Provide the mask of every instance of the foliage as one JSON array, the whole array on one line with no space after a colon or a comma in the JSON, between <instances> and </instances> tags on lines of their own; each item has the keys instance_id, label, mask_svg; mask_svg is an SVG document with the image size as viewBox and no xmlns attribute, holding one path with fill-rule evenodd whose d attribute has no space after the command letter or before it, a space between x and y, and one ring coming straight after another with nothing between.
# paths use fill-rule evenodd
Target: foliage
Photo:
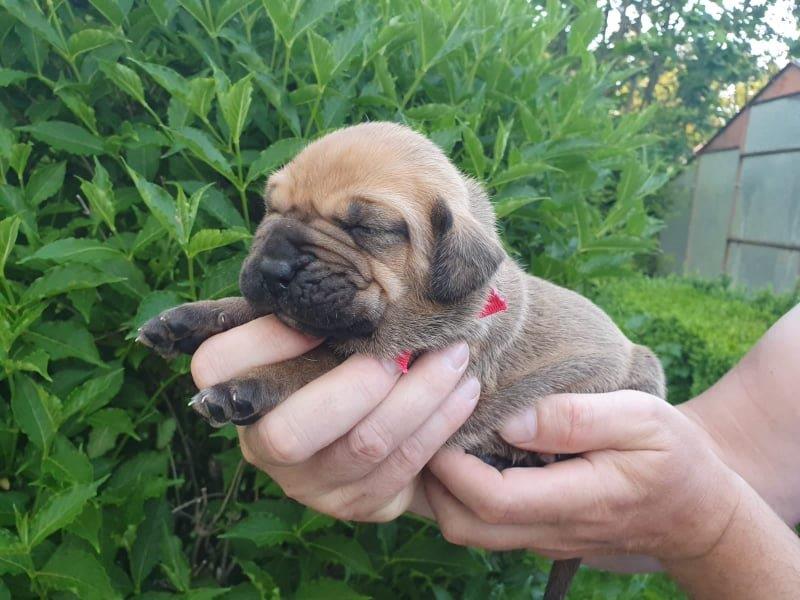
<instances>
[{"instance_id":1,"label":"foliage","mask_svg":"<svg viewBox=\"0 0 800 600\"><path fill-rule=\"evenodd\" d=\"M697 2L693 0L666 2L659 0L600 0L606 20L602 38L597 42L597 57L602 61L616 60L631 69L615 93L622 109L639 111L643 107L654 106L659 115L654 128L664 139L662 152L668 157L690 156L693 147L705 141L744 105L766 82L767 77L778 69L775 60L784 60L763 49L785 48L790 51L800 49L800 36L787 37L784 31L775 29L766 15L775 7L773 2ZM786 2L781 5L800 30L800 13L795 5L793 17L788 14L792 2Z\"/></svg>"},{"instance_id":2,"label":"foliage","mask_svg":"<svg viewBox=\"0 0 800 600\"><path fill-rule=\"evenodd\" d=\"M652 137L642 134L648 115L613 116L606 94L618 75L596 62L587 48L600 29L603 17L589 0L541 5L527 2L266 0L0 1L0 397L0 465L0 595L77 597L297 597L523 597L542 589L543 575L534 557L518 554L492 554L448 546L431 526L409 519L378 526L339 524L283 499L275 485L243 464L231 429L212 433L182 405L190 394L186 358L169 365L133 344L131 332L147 318L181 301L235 294L237 270L261 207L258 198L264 177L315 136L344 124L379 118L406 122L432 136L465 170L489 183L509 247L536 272L576 287L602 275L629 272L634 256L650 249L656 222L645 213L643 198L657 189L663 180L640 156Z\"/></svg>"},{"instance_id":3,"label":"foliage","mask_svg":"<svg viewBox=\"0 0 800 600\"><path fill-rule=\"evenodd\" d=\"M800 297L772 295L768 292L760 292L754 295L731 289L728 281L713 282L674 277L651 279L644 276L606 283L595 292L595 301L609 313L631 339L651 347L661 359L666 371L669 387L669 400L673 403L682 402L702 392L716 382L751 348L770 326L799 301Z\"/></svg>"}]
</instances>

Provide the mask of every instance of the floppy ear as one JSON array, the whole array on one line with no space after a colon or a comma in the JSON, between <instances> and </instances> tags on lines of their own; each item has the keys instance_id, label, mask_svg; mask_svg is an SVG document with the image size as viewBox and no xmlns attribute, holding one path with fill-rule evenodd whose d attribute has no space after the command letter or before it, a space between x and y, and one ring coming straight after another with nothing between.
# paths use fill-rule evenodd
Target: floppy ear
<instances>
[{"instance_id":1,"label":"floppy ear","mask_svg":"<svg viewBox=\"0 0 800 600\"><path fill-rule=\"evenodd\" d=\"M434 301L444 304L451 304L462 299L472 292L483 286L495 272L504 258L504 252L495 239L473 218L456 220L443 199L437 199L431 212L431 220L434 242L431 261L430 288L430 296Z\"/></svg>"}]
</instances>

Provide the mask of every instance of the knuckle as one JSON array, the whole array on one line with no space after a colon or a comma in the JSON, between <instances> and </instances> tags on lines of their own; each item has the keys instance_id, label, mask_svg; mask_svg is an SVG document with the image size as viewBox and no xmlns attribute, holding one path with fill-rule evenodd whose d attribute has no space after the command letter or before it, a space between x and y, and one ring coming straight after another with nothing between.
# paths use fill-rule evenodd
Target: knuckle
<instances>
[{"instance_id":1,"label":"knuckle","mask_svg":"<svg viewBox=\"0 0 800 600\"><path fill-rule=\"evenodd\" d=\"M440 531L445 540L452 544L462 546L468 544L468 540L462 527L451 521L445 520L440 523Z\"/></svg>"},{"instance_id":2,"label":"knuckle","mask_svg":"<svg viewBox=\"0 0 800 600\"><path fill-rule=\"evenodd\" d=\"M509 501L504 495L490 492L486 496L475 508L477 514L482 520L490 524L498 524L504 522L508 516L509 506Z\"/></svg>"},{"instance_id":3,"label":"knuckle","mask_svg":"<svg viewBox=\"0 0 800 600\"><path fill-rule=\"evenodd\" d=\"M392 447L391 436L383 426L372 420L366 420L354 428L348 438L348 444L350 452L357 460L371 464L375 464L384 460L389 454Z\"/></svg>"},{"instance_id":4,"label":"knuckle","mask_svg":"<svg viewBox=\"0 0 800 600\"><path fill-rule=\"evenodd\" d=\"M406 472L411 472L415 475L424 465L426 461L427 455L425 446L416 434L414 434L402 442L395 453L401 471Z\"/></svg>"},{"instance_id":5,"label":"knuckle","mask_svg":"<svg viewBox=\"0 0 800 600\"><path fill-rule=\"evenodd\" d=\"M302 462L307 458L306 453L298 437L292 429L287 420L275 415L268 415L262 419L263 424L261 430L267 462L283 466L290 466Z\"/></svg>"},{"instance_id":6,"label":"knuckle","mask_svg":"<svg viewBox=\"0 0 800 600\"><path fill-rule=\"evenodd\" d=\"M571 447L574 440L579 438L582 431L591 427L592 417L592 410L589 404L580 402L575 396L568 396L562 407L561 414L563 425L563 429L564 443L567 448Z\"/></svg>"}]
</instances>

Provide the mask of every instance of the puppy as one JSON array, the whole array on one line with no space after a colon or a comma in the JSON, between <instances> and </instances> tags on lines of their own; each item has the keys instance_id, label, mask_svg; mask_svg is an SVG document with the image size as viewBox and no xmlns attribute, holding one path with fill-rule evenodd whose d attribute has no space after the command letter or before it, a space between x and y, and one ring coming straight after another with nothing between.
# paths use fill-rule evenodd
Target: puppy
<instances>
[{"instance_id":1,"label":"puppy","mask_svg":"<svg viewBox=\"0 0 800 600\"><path fill-rule=\"evenodd\" d=\"M497 466L543 464L537 457L506 444L497 432L506 419L546 395L561 392L604 392L631 388L665 398L665 378L659 361L649 349L629 341L604 312L580 295L525 273L502 250L490 201L479 183L461 174L434 143L405 126L377 121L341 129L312 143L267 181L266 215L258 227L240 275L242 297L191 303L171 309L145 324L137 339L166 356L193 352L206 338L270 312L295 329L328 341L303 357L255 369L241 377L200 391L191 406L213 426L250 424L288 396L356 352L390 359L444 347L463 339L471 346L469 372L481 381L481 396L473 414L448 443L463 448ZM546 598L563 598L580 558L553 568ZM487 299L504 298L508 309L481 319Z\"/></svg>"}]
</instances>

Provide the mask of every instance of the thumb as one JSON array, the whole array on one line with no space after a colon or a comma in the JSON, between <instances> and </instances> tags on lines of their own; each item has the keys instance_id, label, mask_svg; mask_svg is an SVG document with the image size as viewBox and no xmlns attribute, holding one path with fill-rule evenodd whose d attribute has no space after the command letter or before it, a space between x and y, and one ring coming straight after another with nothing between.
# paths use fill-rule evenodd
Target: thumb
<instances>
[{"instance_id":1,"label":"thumb","mask_svg":"<svg viewBox=\"0 0 800 600\"><path fill-rule=\"evenodd\" d=\"M669 406L663 400L642 392L630 391L621 391L602 394L561 394L548 396L541 399L532 407L509 419L499 433L509 443L525 450L555 454L580 453L594 450L609 449L626 450L648 448L653 445L643 443L662 428L663 420L668 414Z\"/></svg>"}]
</instances>

